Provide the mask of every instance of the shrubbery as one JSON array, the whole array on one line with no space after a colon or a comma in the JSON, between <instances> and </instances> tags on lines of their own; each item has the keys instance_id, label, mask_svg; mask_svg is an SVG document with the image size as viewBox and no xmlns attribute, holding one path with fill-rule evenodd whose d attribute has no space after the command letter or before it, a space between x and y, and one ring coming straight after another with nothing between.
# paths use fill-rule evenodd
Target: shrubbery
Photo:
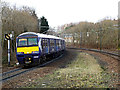
<instances>
[{"instance_id":1,"label":"shrubbery","mask_svg":"<svg viewBox=\"0 0 120 90\"><path fill-rule=\"evenodd\" d=\"M9 3L3 2L2 3L2 50L3 48L2 52L3 50L2 54L3 58L2 56L3 59L2 62L5 63L7 62L7 41L4 40L4 36L6 33L9 34L13 31L14 31L14 38L12 42L11 40L12 45L11 46L11 50L12 54L11 57L11 61L15 62L15 47L16 37L20 34L27 31L39 32L38 27L38 18L35 13L35 10L32 8L24 6L20 8L18 8L15 6L13 6L13 7L8 4Z\"/></svg>"}]
</instances>

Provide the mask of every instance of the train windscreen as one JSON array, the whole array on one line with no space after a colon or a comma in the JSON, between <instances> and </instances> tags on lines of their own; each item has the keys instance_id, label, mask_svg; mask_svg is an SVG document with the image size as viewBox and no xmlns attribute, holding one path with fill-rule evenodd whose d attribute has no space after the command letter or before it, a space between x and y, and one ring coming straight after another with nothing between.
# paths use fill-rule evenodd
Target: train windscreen
<instances>
[{"instance_id":1,"label":"train windscreen","mask_svg":"<svg viewBox=\"0 0 120 90\"><path fill-rule=\"evenodd\" d=\"M37 38L28 38L28 45L37 45Z\"/></svg>"},{"instance_id":2,"label":"train windscreen","mask_svg":"<svg viewBox=\"0 0 120 90\"><path fill-rule=\"evenodd\" d=\"M19 38L18 41L18 46L31 46L31 45L33 46L36 45L34 46L38 45L37 38Z\"/></svg>"}]
</instances>

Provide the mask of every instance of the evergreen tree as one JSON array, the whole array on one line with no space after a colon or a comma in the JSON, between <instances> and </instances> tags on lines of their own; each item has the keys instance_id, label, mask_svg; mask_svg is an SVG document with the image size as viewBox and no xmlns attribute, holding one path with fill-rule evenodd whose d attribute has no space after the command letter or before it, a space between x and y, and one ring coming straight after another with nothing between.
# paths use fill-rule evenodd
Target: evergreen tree
<instances>
[{"instance_id":1,"label":"evergreen tree","mask_svg":"<svg viewBox=\"0 0 120 90\"><path fill-rule=\"evenodd\" d=\"M47 19L43 16L42 17L39 21L40 33L42 33L46 34L48 29L49 29L49 27Z\"/></svg>"}]
</instances>

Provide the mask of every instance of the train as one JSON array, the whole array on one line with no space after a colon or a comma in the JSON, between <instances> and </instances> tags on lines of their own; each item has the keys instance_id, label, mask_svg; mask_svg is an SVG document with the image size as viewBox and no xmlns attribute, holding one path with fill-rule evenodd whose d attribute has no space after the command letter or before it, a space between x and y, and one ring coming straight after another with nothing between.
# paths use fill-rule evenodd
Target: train
<instances>
[{"instance_id":1,"label":"train","mask_svg":"<svg viewBox=\"0 0 120 90\"><path fill-rule=\"evenodd\" d=\"M19 64L22 66L34 65L39 64L42 62L46 61L46 58L57 57L65 51L65 40L62 38L51 35L42 34L33 32L26 32L24 33L23 33L17 36L16 39L16 56Z\"/></svg>"}]
</instances>

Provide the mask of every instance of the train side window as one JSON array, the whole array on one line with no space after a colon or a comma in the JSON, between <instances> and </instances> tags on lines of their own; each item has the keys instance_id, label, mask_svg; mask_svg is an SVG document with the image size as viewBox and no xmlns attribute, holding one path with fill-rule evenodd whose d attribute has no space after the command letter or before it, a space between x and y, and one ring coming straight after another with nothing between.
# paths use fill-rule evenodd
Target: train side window
<instances>
[{"instance_id":1,"label":"train side window","mask_svg":"<svg viewBox=\"0 0 120 90\"><path fill-rule=\"evenodd\" d=\"M52 41L52 46L54 46L53 39Z\"/></svg>"},{"instance_id":2,"label":"train side window","mask_svg":"<svg viewBox=\"0 0 120 90\"><path fill-rule=\"evenodd\" d=\"M42 43L43 47L44 48L48 47L48 39L43 39L43 45Z\"/></svg>"},{"instance_id":3,"label":"train side window","mask_svg":"<svg viewBox=\"0 0 120 90\"><path fill-rule=\"evenodd\" d=\"M56 45L59 46L59 40L56 40Z\"/></svg>"},{"instance_id":4,"label":"train side window","mask_svg":"<svg viewBox=\"0 0 120 90\"><path fill-rule=\"evenodd\" d=\"M53 40L53 47L55 44L55 40Z\"/></svg>"},{"instance_id":5,"label":"train side window","mask_svg":"<svg viewBox=\"0 0 120 90\"><path fill-rule=\"evenodd\" d=\"M54 40L51 39L50 42L50 46L52 46L53 48L54 44Z\"/></svg>"},{"instance_id":6,"label":"train side window","mask_svg":"<svg viewBox=\"0 0 120 90\"><path fill-rule=\"evenodd\" d=\"M59 47L61 47L61 41L59 39Z\"/></svg>"},{"instance_id":7,"label":"train side window","mask_svg":"<svg viewBox=\"0 0 120 90\"><path fill-rule=\"evenodd\" d=\"M63 41L61 39L61 46L63 46Z\"/></svg>"},{"instance_id":8,"label":"train side window","mask_svg":"<svg viewBox=\"0 0 120 90\"><path fill-rule=\"evenodd\" d=\"M62 39L61 41L61 47L62 45Z\"/></svg>"},{"instance_id":9,"label":"train side window","mask_svg":"<svg viewBox=\"0 0 120 90\"><path fill-rule=\"evenodd\" d=\"M43 50L43 39L41 39L41 44Z\"/></svg>"},{"instance_id":10,"label":"train side window","mask_svg":"<svg viewBox=\"0 0 120 90\"><path fill-rule=\"evenodd\" d=\"M45 48L45 39L42 39L42 48Z\"/></svg>"},{"instance_id":11,"label":"train side window","mask_svg":"<svg viewBox=\"0 0 120 90\"><path fill-rule=\"evenodd\" d=\"M48 39L45 39L45 46L48 47Z\"/></svg>"},{"instance_id":12,"label":"train side window","mask_svg":"<svg viewBox=\"0 0 120 90\"><path fill-rule=\"evenodd\" d=\"M52 40L50 38L50 48L52 45Z\"/></svg>"},{"instance_id":13,"label":"train side window","mask_svg":"<svg viewBox=\"0 0 120 90\"><path fill-rule=\"evenodd\" d=\"M64 45L64 39L63 41L63 47Z\"/></svg>"}]
</instances>

